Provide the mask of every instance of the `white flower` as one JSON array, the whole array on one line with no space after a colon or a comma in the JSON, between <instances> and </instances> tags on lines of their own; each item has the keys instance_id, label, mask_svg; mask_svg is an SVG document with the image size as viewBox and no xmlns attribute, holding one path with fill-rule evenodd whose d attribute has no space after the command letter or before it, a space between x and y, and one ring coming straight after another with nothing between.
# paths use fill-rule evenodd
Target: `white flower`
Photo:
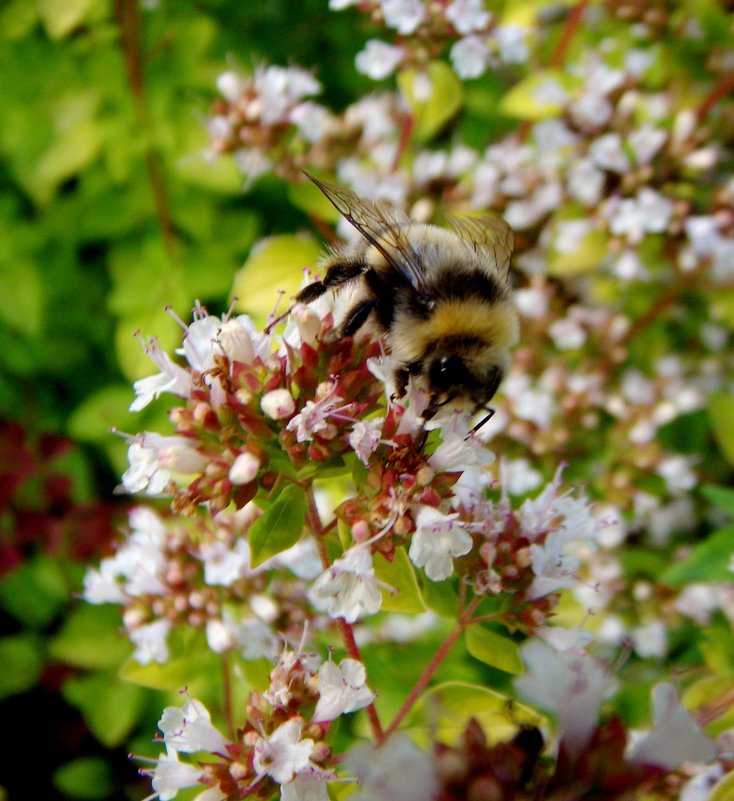
<instances>
[{"instance_id":1,"label":"white flower","mask_svg":"<svg viewBox=\"0 0 734 801\"><path fill-rule=\"evenodd\" d=\"M473 543L472 537L461 525L454 522L458 514L444 514L433 507L421 506L415 516L416 530L412 537L409 552L410 560L418 567L424 567L427 576L434 581L441 581L449 577L453 571L453 558L466 554L470 551Z\"/></svg>"},{"instance_id":2,"label":"white flower","mask_svg":"<svg viewBox=\"0 0 734 801\"><path fill-rule=\"evenodd\" d=\"M154 662L162 664L168 660L169 654L167 639L172 625L166 618L129 630L129 638L135 646L133 657L139 664L144 665Z\"/></svg>"},{"instance_id":3,"label":"white flower","mask_svg":"<svg viewBox=\"0 0 734 801\"><path fill-rule=\"evenodd\" d=\"M296 438L299 443L312 440L314 434L325 429L328 425L327 421L328 417L340 411L338 404L342 403L342 398L330 392L317 401L306 401L302 411L291 419L285 428L290 431L296 430Z\"/></svg>"},{"instance_id":4,"label":"white flower","mask_svg":"<svg viewBox=\"0 0 734 801\"><path fill-rule=\"evenodd\" d=\"M310 101L306 101L294 107L290 113L290 121L295 124L306 141L315 143L322 140L332 122L332 117L325 107Z\"/></svg>"},{"instance_id":5,"label":"white flower","mask_svg":"<svg viewBox=\"0 0 734 801\"><path fill-rule=\"evenodd\" d=\"M423 0L381 0L382 10L387 26L395 29L401 34L405 35L413 33L424 20L426 11Z\"/></svg>"},{"instance_id":6,"label":"white flower","mask_svg":"<svg viewBox=\"0 0 734 801\"><path fill-rule=\"evenodd\" d=\"M281 785L292 780L295 774L307 767L314 747L314 742L310 739L301 740L302 720L293 718L280 725L269 738L259 738L254 747L253 766L258 775L268 775Z\"/></svg>"},{"instance_id":7,"label":"white flower","mask_svg":"<svg viewBox=\"0 0 734 801\"><path fill-rule=\"evenodd\" d=\"M584 90L581 95L570 104L570 110L575 122L585 125L592 125L600 127L606 125L612 117L614 109L609 100L593 86Z\"/></svg>"},{"instance_id":8,"label":"white flower","mask_svg":"<svg viewBox=\"0 0 734 801\"><path fill-rule=\"evenodd\" d=\"M356 422L349 436L349 444L355 452L362 463L369 468L369 457L376 449L380 443L382 427L384 422L384 418L377 418L369 421L360 421Z\"/></svg>"},{"instance_id":9,"label":"white flower","mask_svg":"<svg viewBox=\"0 0 734 801\"><path fill-rule=\"evenodd\" d=\"M229 586L242 577L251 574L249 567L249 548L247 538L238 538L232 549L225 542L218 540L202 543L200 549L200 558L204 564L204 582L210 586Z\"/></svg>"},{"instance_id":10,"label":"white flower","mask_svg":"<svg viewBox=\"0 0 734 801\"><path fill-rule=\"evenodd\" d=\"M667 654L667 633L665 625L662 621L655 620L648 624L636 627L629 632L629 637L636 653L642 658L649 658L651 657L662 658Z\"/></svg>"},{"instance_id":11,"label":"white flower","mask_svg":"<svg viewBox=\"0 0 734 801\"><path fill-rule=\"evenodd\" d=\"M191 367L199 372L205 372L215 367L214 355L222 352L218 344L218 334L222 326L221 318L211 315L207 315L194 320L187 328L184 338L182 351Z\"/></svg>"},{"instance_id":12,"label":"white flower","mask_svg":"<svg viewBox=\"0 0 734 801\"><path fill-rule=\"evenodd\" d=\"M211 723L210 713L201 702L190 698L182 708L176 707L166 707L158 724L158 728L163 732L165 742L168 749L181 753L190 753L200 751L223 754L228 741Z\"/></svg>"},{"instance_id":13,"label":"white flower","mask_svg":"<svg viewBox=\"0 0 734 801\"><path fill-rule=\"evenodd\" d=\"M681 705L674 687L666 682L654 687L652 698L653 704L653 730L637 741L632 749L630 756L633 762L658 765L668 770L675 770L681 766L683 762L706 762L712 760L716 755L715 745L704 733L687 710Z\"/></svg>"},{"instance_id":14,"label":"white flower","mask_svg":"<svg viewBox=\"0 0 734 801\"><path fill-rule=\"evenodd\" d=\"M528 460L524 458L509 461L502 459L500 467L501 485L504 492L510 495L523 495L539 486L542 482L542 474L533 468Z\"/></svg>"},{"instance_id":15,"label":"white flower","mask_svg":"<svg viewBox=\"0 0 734 801\"><path fill-rule=\"evenodd\" d=\"M553 340L556 347L560 350L574 349L582 347L586 340L586 332L578 324L575 320L568 318L556 320L550 327L548 332Z\"/></svg>"},{"instance_id":16,"label":"white flower","mask_svg":"<svg viewBox=\"0 0 734 801\"><path fill-rule=\"evenodd\" d=\"M272 65L264 69L260 68L256 71L254 83L262 101L261 116L262 120L267 126L285 120L290 109L305 97L318 94L321 90L321 84L306 70L296 67L284 67Z\"/></svg>"},{"instance_id":17,"label":"white flower","mask_svg":"<svg viewBox=\"0 0 734 801\"><path fill-rule=\"evenodd\" d=\"M579 566L578 560L574 557L564 553L564 543L563 536L556 532L547 535L542 546L534 542L531 546L532 559L531 566L536 577L527 591L525 596L529 600L534 600L571 585L573 577Z\"/></svg>"},{"instance_id":18,"label":"white flower","mask_svg":"<svg viewBox=\"0 0 734 801\"><path fill-rule=\"evenodd\" d=\"M351 797L352 801L430 801L436 796L438 789L434 760L417 746L405 735L399 734L390 738L389 742L379 749L371 743L361 743L352 748L345 760L346 769L356 775L360 786L359 791Z\"/></svg>"},{"instance_id":19,"label":"white flower","mask_svg":"<svg viewBox=\"0 0 734 801\"><path fill-rule=\"evenodd\" d=\"M667 132L649 124L647 124L633 131L628 135L627 140L635 156L637 163L641 165L645 165L649 163L659 151L667 139Z\"/></svg>"},{"instance_id":20,"label":"white flower","mask_svg":"<svg viewBox=\"0 0 734 801\"><path fill-rule=\"evenodd\" d=\"M328 801L328 796L326 788L326 781L335 776L331 772L307 768L295 776L293 780L281 786L280 801Z\"/></svg>"},{"instance_id":21,"label":"white flower","mask_svg":"<svg viewBox=\"0 0 734 801\"><path fill-rule=\"evenodd\" d=\"M483 30L488 26L491 19L491 15L484 7L483 0L453 0L445 10L445 16L453 25L459 34L465 35L478 30Z\"/></svg>"},{"instance_id":22,"label":"white flower","mask_svg":"<svg viewBox=\"0 0 734 801\"><path fill-rule=\"evenodd\" d=\"M217 89L224 98L230 102L235 102L243 92L246 87L246 82L236 72L229 70L219 75L216 81L216 85Z\"/></svg>"},{"instance_id":23,"label":"white flower","mask_svg":"<svg viewBox=\"0 0 734 801\"><path fill-rule=\"evenodd\" d=\"M455 42L450 51L450 56L453 68L457 75L463 79L471 79L479 77L485 73L489 65L490 59L486 41L483 37L476 35L469 35Z\"/></svg>"},{"instance_id":24,"label":"white flower","mask_svg":"<svg viewBox=\"0 0 734 801\"><path fill-rule=\"evenodd\" d=\"M522 63L528 60L529 52L526 40L526 30L520 26L510 24L497 27L493 32L494 38L499 48L499 56L501 61L506 64Z\"/></svg>"},{"instance_id":25,"label":"white flower","mask_svg":"<svg viewBox=\"0 0 734 801\"><path fill-rule=\"evenodd\" d=\"M320 696L315 710L312 717L312 722L330 721L336 719L340 715L355 711L369 705L375 697L366 685L366 674L364 666L356 660L349 658L345 658L337 665L330 660L321 665L318 675L318 689Z\"/></svg>"},{"instance_id":26,"label":"white flower","mask_svg":"<svg viewBox=\"0 0 734 801\"><path fill-rule=\"evenodd\" d=\"M162 372L136 381L133 386L136 396L130 407L130 411L139 411L145 407L164 392L170 392L184 398L189 396L193 387L192 378L189 372L173 362L169 356L161 349L155 339L151 339L145 348L147 354Z\"/></svg>"},{"instance_id":27,"label":"white flower","mask_svg":"<svg viewBox=\"0 0 734 801\"><path fill-rule=\"evenodd\" d=\"M330 10L338 11L343 10L349 7L357 4L360 0L329 0L329 6Z\"/></svg>"},{"instance_id":28,"label":"white flower","mask_svg":"<svg viewBox=\"0 0 734 801\"><path fill-rule=\"evenodd\" d=\"M157 794L160 801L169 801L174 798L181 789L197 786L202 775L201 769L193 765L179 762L176 751L170 751L159 756L157 765L153 772L152 785Z\"/></svg>"},{"instance_id":29,"label":"white flower","mask_svg":"<svg viewBox=\"0 0 734 801\"><path fill-rule=\"evenodd\" d=\"M630 168L629 160L624 151L622 140L618 133L609 133L601 136L593 141L589 149L589 155L594 163L599 167L613 172L622 173L626 172Z\"/></svg>"},{"instance_id":30,"label":"white flower","mask_svg":"<svg viewBox=\"0 0 734 801\"><path fill-rule=\"evenodd\" d=\"M401 62L404 54L402 49L377 39L371 39L366 42L364 49L355 56L355 67L358 72L366 75L374 80L381 80L392 74Z\"/></svg>"},{"instance_id":31,"label":"white flower","mask_svg":"<svg viewBox=\"0 0 734 801\"><path fill-rule=\"evenodd\" d=\"M358 545L351 548L317 579L311 591L312 600L320 609L325 606L330 618L344 618L347 622L352 623L365 614L373 614L380 610L382 598L374 572L369 545Z\"/></svg>"},{"instance_id":32,"label":"white flower","mask_svg":"<svg viewBox=\"0 0 734 801\"><path fill-rule=\"evenodd\" d=\"M649 187L644 187L638 191L637 200L637 205L641 219L641 225L647 232L658 233L665 232L673 214L673 201Z\"/></svg>"},{"instance_id":33,"label":"white flower","mask_svg":"<svg viewBox=\"0 0 734 801\"><path fill-rule=\"evenodd\" d=\"M559 652L540 640L530 640L522 646L522 655L528 669L527 673L515 679L515 685L520 695L541 708L557 715L560 739L573 757L583 750L596 726L601 703L614 691L617 683L605 667L586 653Z\"/></svg>"},{"instance_id":34,"label":"white flower","mask_svg":"<svg viewBox=\"0 0 734 801\"><path fill-rule=\"evenodd\" d=\"M253 454L248 451L245 451L237 456L230 469L228 475L229 480L236 485L243 485L249 483L255 479L261 466L260 460Z\"/></svg>"},{"instance_id":35,"label":"white flower","mask_svg":"<svg viewBox=\"0 0 734 801\"><path fill-rule=\"evenodd\" d=\"M593 161L587 157L572 161L567 173L567 181L569 193L578 201L588 206L594 206L599 202L604 188L605 178L604 173L596 167Z\"/></svg>"},{"instance_id":36,"label":"white flower","mask_svg":"<svg viewBox=\"0 0 734 801\"><path fill-rule=\"evenodd\" d=\"M128 450L129 467L122 476L122 485L127 492L132 494L145 490L148 495L160 495L165 491L171 478L170 472L160 468L158 460L158 449L146 443L156 442L156 434L143 434L137 440L132 442Z\"/></svg>"},{"instance_id":37,"label":"white flower","mask_svg":"<svg viewBox=\"0 0 734 801\"><path fill-rule=\"evenodd\" d=\"M554 247L558 252L563 254L574 253L580 248L585 238L593 229L594 225L591 220L583 219L570 219L556 222Z\"/></svg>"},{"instance_id":38,"label":"white flower","mask_svg":"<svg viewBox=\"0 0 734 801\"><path fill-rule=\"evenodd\" d=\"M694 460L680 455L666 457L657 465L657 473L663 478L666 483L668 490L673 493L677 493L689 491L697 485L698 481L696 474L692 469Z\"/></svg>"},{"instance_id":39,"label":"white flower","mask_svg":"<svg viewBox=\"0 0 734 801\"><path fill-rule=\"evenodd\" d=\"M250 319L245 315L241 315L235 318L231 318L222 322L217 334L217 342L222 353L232 361L247 364L251 363L255 355L252 341L250 335L253 329Z\"/></svg>"}]
</instances>

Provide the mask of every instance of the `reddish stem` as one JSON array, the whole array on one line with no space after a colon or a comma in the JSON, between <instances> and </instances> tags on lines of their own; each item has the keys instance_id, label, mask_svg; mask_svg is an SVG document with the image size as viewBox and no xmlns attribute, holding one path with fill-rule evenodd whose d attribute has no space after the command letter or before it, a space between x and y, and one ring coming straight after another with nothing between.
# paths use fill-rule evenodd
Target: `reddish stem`
<instances>
[{"instance_id":1,"label":"reddish stem","mask_svg":"<svg viewBox=\"0 0 734 801\"><path fill-rule=\"evenodd\" d=\"M468 624L472 621L471 616L482 601L482 596L475 596L466 609L460 615L456 625L448 635L412 689L395 717L385 731L384 739L389 738L397 729L412 707Z\"/></svg>"},{"instance_id":2,"label":"reddish stem","mask_svg":"<svg viewBox=\"0 0 734 801\"><path fill-rule=\"evenodd\" d=\"M312 483L305 487L306 492L307 506L306 518L309 526L315 536L320 557L325 570L331 566L325 546L324 536L328 529L323 526L315 501ZM362 662L361 656L356 642L351 624L342 618L338 618L337 622L348 654L352 659ZM375 707L372 702L366 709L377 745L382 743L385 736Z\"/></svg>"},{"instance_id":3,"label":"reddish stem","mask_svg":"<svg viewBox=\"0 0 734 801\"><path fill-rule=\"evenodd\" d=\"M710 111L716 104L716 103L734 90L734 71L724 76L714 88L707 96L698 108L696 113L699 121L703 121Z\"/></svg>"},{"instance_id":4,"label":"reddish stem","mask_svg":"<svg viewBox=\"0 0 734 801\"><path fill-rule=\"evenodd\" d=\"M414 118L412 114L405 114L403 118L398 144L393 162L390 170L394 172L398 169L401 159L407 148L411 138L414 126Z\"/></svg>"},{"instance_id":5,"label":"reddish stem","mask_svg":"<svg viewBox=\"0 0 734 801\"><path fill-rule=\"evenodd\" d=\"M232 697L232 680L230 662L226 652L221 655L222 689L222 705L223 715L230 737L234 738L235 730L233 714Z\"/></svg>"},{"instance_id":6,"label":"reddish stem","mask_svg":"<svg viewBox=\"0 0 734 801\"><path fill-rule=\"evenodd\" d=\"M354 635L352 625L342 618L338 618L337 620L347 652L352 659L362 662L361 656ZM373 702L366 709L369 720L378 746L383 742L386 736L384 732L375 707Z\"/></svg>"},{"instance_id":7,"label":"reddish stem","mask_svg":"<svg viewBox=\"0 0 734 801\"><path fill-rule=\"evenodd\" d=\"M114 6L116 19L120 37L120 43L129 87L138 124L144 129L151 128L144 82L143 63L140 44L140 13L138 0L115 0ZM158 157L149 145L146 155L146 164L158 220L167 254L172 260L175 255L175 235L170 213L169 201L165 185L163 171Z\"/></svg>"},{"instance_id":8,"label":"reddish stem","mask_svg":"<svg viewBox=\"0 0 734 801\"><path fill-rule=\"evenodd\" d=\"M564 28L552 54L549 63L550 67L555 67L560 66L563 62L576 32L581 23L584 12L589 3L589 0L580 0L569 13L566 18Z\"/></svg>"}]
</instances>

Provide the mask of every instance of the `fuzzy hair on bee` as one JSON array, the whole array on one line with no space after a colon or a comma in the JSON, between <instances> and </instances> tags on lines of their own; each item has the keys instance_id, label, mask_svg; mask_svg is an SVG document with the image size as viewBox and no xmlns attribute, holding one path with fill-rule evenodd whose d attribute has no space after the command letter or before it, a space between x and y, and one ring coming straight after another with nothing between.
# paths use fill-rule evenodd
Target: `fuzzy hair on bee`
<instances>
[{"instance_id":1,"label":"fuzzy hair on bee","mask_svg":"<svg viewBox=\"0 0 734 801\"><path fill-rule=\"evenodd\" d=\"M305 174L361 236L355 243L333 250L323 263L324 277L305 287L295 298L297 303L311 303L330 290L337 294L348 287L351 291L351 301L337 332L339 336L353 336L370 322L383 337L392 361L397 398L405 395L409 382L415 381L425 388L430 399L424 418L428 419L447 404L469 405L473 415L483 409L489 414L471 430L476 432L494 413L488 406L509 366L509 350L518 340L518 317L509 280L509 267L514 241L510 228L497 217L448 217L449 229L410 220L382 204L363 199L353 192Z\"/></svg>"}]
</instances>

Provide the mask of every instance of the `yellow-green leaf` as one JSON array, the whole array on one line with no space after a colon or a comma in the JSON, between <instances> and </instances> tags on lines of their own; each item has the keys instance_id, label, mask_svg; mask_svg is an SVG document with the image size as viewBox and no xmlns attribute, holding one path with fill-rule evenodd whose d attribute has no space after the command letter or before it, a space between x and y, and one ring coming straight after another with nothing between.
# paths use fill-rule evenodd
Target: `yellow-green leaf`
<instances>
[{"instance_id":1,"label":"yellow-green leaf","mask_svg":"<svg viewBox=\"0 0 734 801\"><path fill-rule=\"evenodd\" d=\"M734 801L734 770L724 776L715 786L707 798L707 801Z\"/></svg>"},{"instance_id":2,"label":"yellow-green leaf","mask_svg":"<svg viewBox=\"0 0 734 801\"><path fill-rule=\"evenodd\" d=\"M729 463L734 465L734 396L723 392L713 394L709 399L708 408L715 437L724 456Z\"/></svg>"},{"instance_id":3,"label":"yellow-green leaf","mask_svg":"<svg viewBox=\"0 0 734 801\"><path fill-rule=\"evenodd\" d=\"M476 624L468 627L465 632L466 645L471 655L488 665L513 674L521 674L525 669L517 646L514 641L480 624Z\"/></svg>"},{"instance_id":4,"label":"yellow-green leaf","mask_svg":"<svg viewBox=\"0 0 734 801\"><path fill-rule=\"evenodd\" d=\"M577 275L597 268L607 253L607 238L603 231L597 230L591 230L580 239L577 246L572 252L562 252L552 247L548 249L548 271L550 275L562 277Z\"/></svg>"},{"instance_id":5,"label":"yellow-green leaf","mask_svg":"<svg viewBox=\"0 0 734 801\"><path fill-rule=\"evenodd\" d=\"M397 547L391 563L379 553L375 556L374 563L375 573L379 581L383 582L391 588L393 592L383 587L382 592L383 597L382 610L403 613L420 613L426 610L413 566L403 547Z\"/></svg>"},{"instance_id":6,"label":"yellow-green leaf","mask_svg":"<svg viewBox=\"0 0 734 801\"><path fill-rule=\"evenodd\" d=\"M264 324L269 313L275 308L279 291L285 292L286 301L297 293L303 282L304 268L314 268L319 259L322 247L309 236L281 235L264 239L254 247L242 268L235 277L233 292L238 298L235 310L248 313L259 324Z\"/></svg>"},{"instance_id":7,"label":"yellow-green leaf","mask_svg":"<svg viewBox=\"0 0 734 801\"><path fill-rule=\"evenodd\" d=\"M501 112L508 116L528 120L540 120L556 116L559 114L569 93L573 91L578 84L578 79L569 75L561 69L548 68L531 73L521 80L505 94L500 103Z\"/></svg>"},{"instance_id":8,"label":"yellow-green leaf","mask_svg":"<svg viewBox=\"0 0 734 801\"><path fill-rule=\"evenodd\" d=\"M436 135L460 109L463 103L463 88L461 82L450 67L444 62L435 61L429 63L425 70L407 69L398 74L398 85L410 108L414 119L414 133L417 139L424 141Z\"/></svg>"},{"instance_id":9,"label":"yellow-green leaf","mask_svg":"<svg viewBox=\"0 0 734 801\"><path fill-rule=\"evenodd\" d=\"M417 702L409 729L416 737L425 737L424 721L430 720L438 740L450 743L455 742L461 736L470 718L477 718L491 744L511 738L519 725L543 726L544 718L539 713L511 697L485 687L463 682L446 682L427 691Z\"/></svg>"},{"instance_id":10,"label":"yellow-green leaf","mask_svg":"<svg viewBox=\"0 0 734 801\"><path fill-rule=\"evenodd\" d=\"M96 0L38 0L38 11L47 33L51 39L60 39L68 35L84 21L96 5Z\"/></svg>"}]
</instances>

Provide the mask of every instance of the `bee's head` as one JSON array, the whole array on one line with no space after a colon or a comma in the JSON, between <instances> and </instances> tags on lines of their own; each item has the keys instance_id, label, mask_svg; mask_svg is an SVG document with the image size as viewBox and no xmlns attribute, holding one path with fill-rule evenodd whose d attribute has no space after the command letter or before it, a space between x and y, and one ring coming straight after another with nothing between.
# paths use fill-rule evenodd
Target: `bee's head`
<instances>
[{"instance_id":1,"label":"bee's head","mask_svg":"<svg viewBox=\"0 0 734 801\"><path fill-rule=\"evenodd\" d=\"M504 374L504 367L483 358L476 358L481 354L473 353L463 354L454 350L436 353L429 362L426 376L430 397L430 402L427 412L430 418L439 408L456 400L468 401L472 405L474 413L487 405L496 392Z\"/></svg>"}]
</instances>

